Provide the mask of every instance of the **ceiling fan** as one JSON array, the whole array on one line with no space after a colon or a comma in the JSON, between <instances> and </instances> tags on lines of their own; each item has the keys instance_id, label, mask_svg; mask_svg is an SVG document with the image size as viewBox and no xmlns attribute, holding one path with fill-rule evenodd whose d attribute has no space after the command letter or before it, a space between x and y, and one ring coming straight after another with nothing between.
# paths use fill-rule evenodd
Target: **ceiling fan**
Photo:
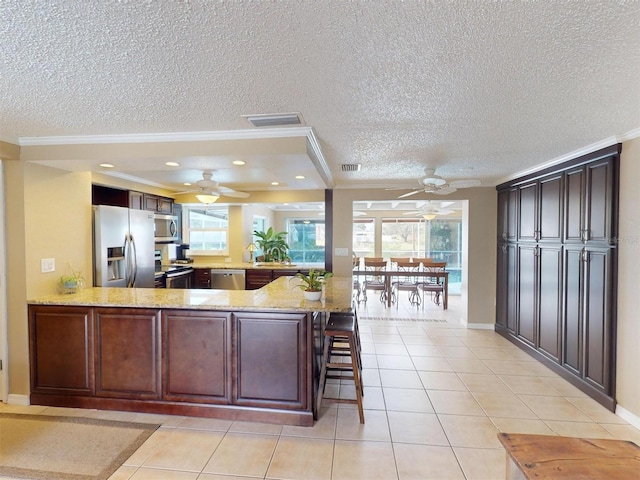
<instances>
[{"instance_id":1,"label":"ceiling fan","mask_svg":"<svg viewBox=\"0 0 640 480\"><path fill-rule=\"evenodd\" d=\"M196 197L200 202L208 204L213 203L221 196L224 196L238 198L245 198L249 197L249 193L237 191L221 185L216 181L212 179L213 175L213 171L203 171L202 175L204 179L198 180L195 184L196 188L178 193L180 194L197 192Z\"/></svg>"},{"instance_id":2,"label":"ceiling fan","mask_svg":"<svg viewBox=\"0 0 640 480\"><path fill-rule=\"evenodd\" d=\"M443 204L450 204L453 202L441 202L441 206L438 206L434 203L427 201L419 209L414 211L404 212L403 215L415 215L420 216L428 220L432 220L438 215L445 215L449 214L454 213L454 210L445 208Z\"/></svg>"},{"instance_id":3,"label":"ceiling fan","mask_svg":"<svg viewBox=\"0 0 640 480\"><path fill-rule=\"evenodd\" d=\"M454 192L461 188L467 188L481 186L481 181L472 179L466 180L460 180L449 182L441 176L435 174L435 169L429 168L425 168L425 177L418 181L422 187L401 195L397 198L405 198L421 192L430 193L441 195L446 195ZM408 189L404 187L400 187L396 188L389 188L385 190L397 190Z\"/></svg>"}]
</instances>

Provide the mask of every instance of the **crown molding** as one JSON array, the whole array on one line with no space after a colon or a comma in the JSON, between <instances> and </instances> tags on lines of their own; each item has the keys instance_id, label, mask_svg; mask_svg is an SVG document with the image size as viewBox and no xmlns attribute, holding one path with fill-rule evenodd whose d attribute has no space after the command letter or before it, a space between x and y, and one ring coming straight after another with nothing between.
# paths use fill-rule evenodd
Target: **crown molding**
<instances>
[{"instance_id":1,"label":"crown molding","mask_svg":"<svg viewBox=\"0 0 640 480\"><path fill-rule=\"evenodd\" d=\"M161 133L109 135L52 136L34 137L20 137L17 143L21 146L79 145L84 144L106 144L139 143L182 142L222 140L234 140L263 139L289 137L308 137L313 135L312 129L308 127L285 127L281 128L249 129L220 131Z\"/></svg>"},{"instance_id":2,"label":"crown molding","mask_svg":"<svg viewBox=\"0 0 640 480\"><path fill-rule=\"evenodd\" d=\"M640 127L623 134L612 136L595 143L586 146L555 158L551 160L522 171L517 172L501 179L495 184L497 185L534 173L546 168L555 166L565 162L610 146L640 137Z\"/></svg>"}]
</instances>

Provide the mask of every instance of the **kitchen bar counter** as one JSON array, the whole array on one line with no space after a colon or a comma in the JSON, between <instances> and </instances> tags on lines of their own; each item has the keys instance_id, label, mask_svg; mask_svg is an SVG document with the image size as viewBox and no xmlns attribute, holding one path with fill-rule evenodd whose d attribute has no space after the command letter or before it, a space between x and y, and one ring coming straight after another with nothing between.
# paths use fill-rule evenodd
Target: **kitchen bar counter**
<instances>
[{"instance_id":1,"label":"kitchen bar counter","mask_svg":"<svg viewBox=\"0 0 640 480\"><path fill-rule=\"evenodd\" d=\"M129 288L85 288L74 294L62 294L45 296L33 299L27 302L32 305L48 305L146 308L209 310L255 311L324 312L351 312L352 281L351 277L332 277L327 280L323 297L320 301L310 301L305 299L302 290L296 286L301 282L293 277L280 277L258 290L245 291L241 290L183 289Z\"/></svg>"},{"instance_id":2,"label":"kitchen bar counter","mask_svg":"<svg viewBox=\"0 0 640 480\"><path fill-rule=\"evenodd\" d=\"M324 327L330 314L352 312L352 277L332 277L327 280L322 301L306 301L297 278L284 276L257 290L248 291L159 289L151 288L85 288L76 293L44 296L29 301L29 338L30 344L31 404L183 415L306 426L313 426Z\"/></svg>"},{"instance_id":3,"label":"kitchen bar counter","mask_svg":"<svg viewBox=\"0 0 640 480\"><path fill-rule=\"evenodd\" d=\"M324 265L315 263L291 263L291 264L275 262L205 262L201 263L189 263L188 265L194 268L227 269L240 269L247 270L251 269L268 270L308 270L312 269L317 270L324 270Z\"/></svg>"}]
</instances>

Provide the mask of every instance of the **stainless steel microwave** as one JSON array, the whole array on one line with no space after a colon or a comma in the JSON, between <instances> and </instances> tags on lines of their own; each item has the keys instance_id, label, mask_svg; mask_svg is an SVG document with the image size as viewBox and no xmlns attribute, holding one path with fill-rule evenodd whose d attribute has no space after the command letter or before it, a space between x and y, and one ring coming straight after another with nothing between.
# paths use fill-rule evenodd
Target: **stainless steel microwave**
<instances>
[{"instance_id":1,"label":"stainless steel microwave","mask_svg":"<svg viewBox=\"0 0 640 480\"><path fill-rule=\"evenodd\" d=\"M156 243L165 243L180 242L179 221L178 216L158 214L154 214L155 226L155 232L154 237Z\"/></svg>"}]
</instances>

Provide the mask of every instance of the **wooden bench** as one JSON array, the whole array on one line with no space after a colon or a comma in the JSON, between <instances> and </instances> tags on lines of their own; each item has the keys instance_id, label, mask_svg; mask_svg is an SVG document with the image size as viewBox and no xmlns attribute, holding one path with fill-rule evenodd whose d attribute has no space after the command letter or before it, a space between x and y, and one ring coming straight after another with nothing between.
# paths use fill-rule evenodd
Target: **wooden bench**
<instances>
[{"instance_id":1,"label":"wooden bench","mask_svg":"<svg viewBox=\"0 0 640 480\"><path fill-rule=\"evenodd\" d=\"M583 479L596 480L640 480L640 447L632 442L619 440L589 439L542 435L498 433L498 437L507 452L506 479L511 480L536 479L571 480Z\"/></svg>"}]
</instances>

